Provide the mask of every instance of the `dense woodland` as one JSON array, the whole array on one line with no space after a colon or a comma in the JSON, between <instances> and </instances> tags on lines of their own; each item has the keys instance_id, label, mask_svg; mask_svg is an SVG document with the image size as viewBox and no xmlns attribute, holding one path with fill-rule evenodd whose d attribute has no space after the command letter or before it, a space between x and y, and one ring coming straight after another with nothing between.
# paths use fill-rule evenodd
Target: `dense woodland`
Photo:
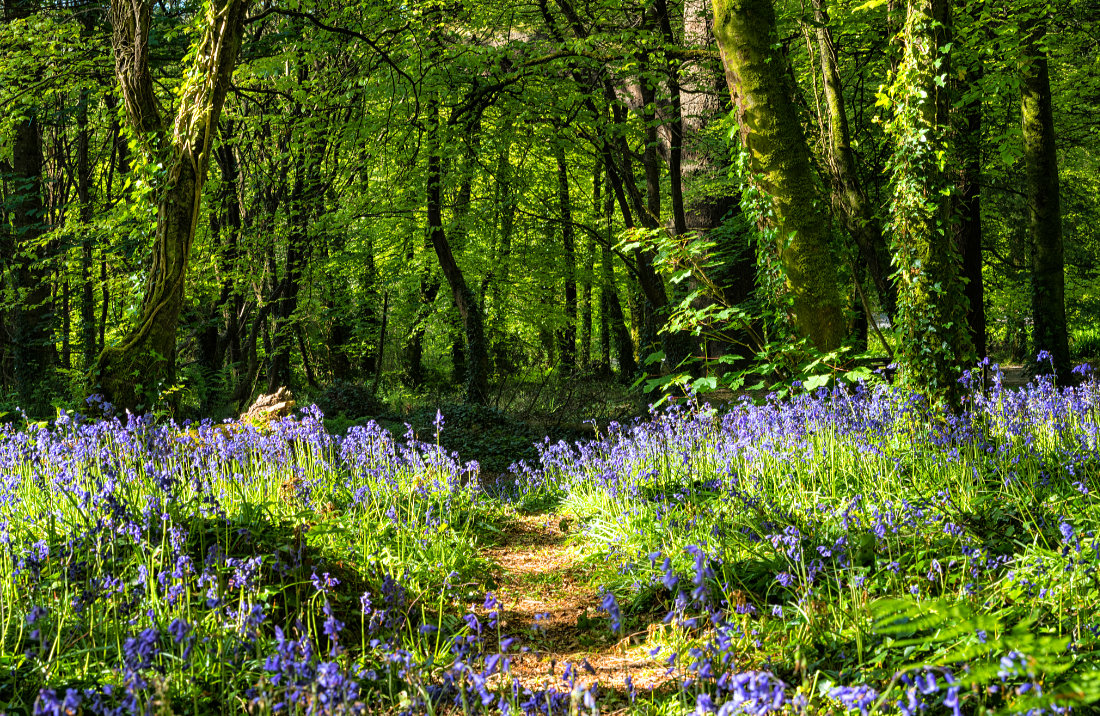
<instances>
[{"instance_id":1,"label":"dense woodland","mask_svg":"<svg viewBox=\"0 0 1100 716\"><path fill-rule=\"evenodd\" d=\"M491 403L500 382L580 375L642 386L739 387L867 376L875 365L897 363L899 380L950 400L958 369L986 355L1068 375L1070 363L1100 350L1099 178L1100 8L1094 1L792 0L416 0L407 3L238 0L131 2L4 0L0 39L0 263L4 275L0 375L7 406L45 415L94 393L121 407L169 406L175 415L224 415L283 385L306 395L459 392L471 403Z\"/></svg>"}]
</instances>

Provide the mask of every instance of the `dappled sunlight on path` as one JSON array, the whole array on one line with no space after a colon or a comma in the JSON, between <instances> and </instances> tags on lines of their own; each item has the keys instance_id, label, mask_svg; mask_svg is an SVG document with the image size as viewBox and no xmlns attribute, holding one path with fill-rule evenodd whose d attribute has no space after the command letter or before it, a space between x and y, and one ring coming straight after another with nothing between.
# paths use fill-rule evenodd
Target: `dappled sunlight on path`
<instances>
[{"instance_id":1,"label":"dappled sunlight on path","mask_svg":"<svg viewBox=\"0 0 1100 716\"><path fill-rule=\"evenodd\" d=\"M644 633L620 639L612 634L608 617L599 611L600 600L596 590L588 583L578 549L568 543L569 518L551 514L521 516L506 525L501 540L482 554L500 566L497 578L503 618L502 631L517 638L521 652L512 657L511 672L523 686L533 689L560 686L567 664L573 664L578 684L588 685L597 682L603 687L624 693L629 690L625 680L628 675L637 690L653 689L671 680L667 667L650 656L644 643Z\"/></svg>"}]
</instances>

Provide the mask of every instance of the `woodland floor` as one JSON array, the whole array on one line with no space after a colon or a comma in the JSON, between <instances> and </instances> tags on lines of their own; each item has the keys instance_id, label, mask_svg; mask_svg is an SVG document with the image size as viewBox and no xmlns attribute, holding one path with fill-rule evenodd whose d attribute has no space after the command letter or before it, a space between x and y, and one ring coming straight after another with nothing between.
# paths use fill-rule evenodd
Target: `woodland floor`
<instances>
[{"instance_id":1,"label":"woodland floor","mask_svg":"<svg viewBox=\"0 0 1100 716\"><path fill-rule=\"evenodd\" d=\"M604 688L624 694L629 690L624 680L629 675L637 691L650 691L672 683L676 677L664 662L650 656L647 637L662 627L662 613L631 620L636 632L620 637L611 634L608 616L600 610L601 596L590 578L574 534L569 531L571 516L545 512L519 516L504 524L499 538L481 553L499 568L494 577L502 607L501 633L517 638L517 646L512 648L511 673L524 686L533 690L560 685L565 664L573 664L577 672L577 682L587 685L597 682ZM1017 387L1027 382L1022 366L1003 366L1005 386ZM717 395L716 403L729 402L734 396Z\"/></svg>"},{"instance_id":2,"label":"woodland floor","mask_svg":"<svg viewBox=\"0 0 1100 716\"><path fill-rule=\"evenodd\" d=\"M648 632L660 627L661 615L654 615L647 630L621 637L612 636L607 615L600 612L600 595L587 576L579 551L570 541L568 530L570 518L559 514L544 513L522 516L505 525L500 540L482 553L499 566L497 598L502 602L502 632L517 638L519 652L511 659L511 672L522 685L533 690L560 685L565 665L571 663L576 671L578 684L590 685L597 682L604 688L624 694L629 690L624 680L629 675L638 691L656 689L674 678L665 664L651 657L644 642Z\"/></svg>"}]
</instances>

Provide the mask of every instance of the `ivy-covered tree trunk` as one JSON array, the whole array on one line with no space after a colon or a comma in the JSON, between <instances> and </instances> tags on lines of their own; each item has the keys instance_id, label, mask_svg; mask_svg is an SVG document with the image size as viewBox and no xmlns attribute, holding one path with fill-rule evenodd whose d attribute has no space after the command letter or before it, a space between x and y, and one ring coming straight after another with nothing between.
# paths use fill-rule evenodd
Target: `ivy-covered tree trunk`
<instances>
[{"instance_id":1,"label":"ivy-covered tree trunk","mask_svg":"<svg viewBox=\"0 0 1100 716\"><path fill-rule=\"evenodd\" d=\"M150 0L112 0L110 11L115 68L128 117L149 156L164 164L166 176L160 196L152 254L137 322L119 344L103 348L95 369L99 390L120 407L136 407L155 394L159 383L172 379L174 374L176 329L184 295L187 272L214 135L240 49L245 17L252 0L212 0L208 7L204 30L180 89L175 122L170 128L165 122L154 90L149 65L149 36L153 4Z\"/></svg>"},{"instance_id":2,"label":"ivy-covered tree trunk","mask_svg":"<svg viewBox=\"0 0 1100 716\"><path fill-rule=\"evenodd\" d=\"M941 51L949 41L950 9L947 0L910 0L903 32L903 52L897 75L888 95L894 114L886 129L896 145L891 161L893 188L891 208L893 250L899 290L897 323L903 340L899 351L904 382L936 400L953 399L958 388L957 380L959 369L973 361L973 349L966 322L966 302L959 274L960 258L949 227L951 206L944 167L947 112L949 105L944 77L948 65Z\"/></svg>"},{"instance_id":3,"label":"ivy-covered tree trunk","mask_svg":"<svg viewBox=\"0 0 1100 716\"><path fill-rule=\"evenodd\" d=\"M770 197L778 236L780 258L793 299L794 325L819 349L827 352L840 346L847 332L844 293L841 289L837 264L834 257L830 224L814 175L810 154L793 98L792 75L776 32L775 12L771 0L713 0L714 28L751 172L762 179L760 188Z\"/></svg>"},{"instance_id":4,"label":"ivy-covered tree trunk","mask_svg":"<svg viewBox=\"0 0 1100 716\"><path fill-rule=\"evenodd\" d=\"M1032 336L1034 353L1048 352L1051 358L1036 362L1038 370L1044 372L1053 369L1060 376L1066 376L1070 363L1064 296L1064 255L1061 222L1060 191L1050 85L1047 59L1039 45L1040 29L1033 29L1029 38L1029 45L1022 72L1021 110L1031 262Z\"/></svg>"}]
</instances>

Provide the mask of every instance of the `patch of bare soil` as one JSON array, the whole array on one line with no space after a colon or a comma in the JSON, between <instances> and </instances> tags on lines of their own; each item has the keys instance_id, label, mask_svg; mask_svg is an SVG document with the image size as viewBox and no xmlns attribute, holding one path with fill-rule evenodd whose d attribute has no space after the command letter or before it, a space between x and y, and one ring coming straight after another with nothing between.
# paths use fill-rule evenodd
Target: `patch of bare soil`
<instances>
[{"instance_id":1,"label":"patch of bare soil","mask_svg":"<svg viewBox=\"0 0 1100 716\"><path fill-rule=\"evenodd\" d=\"M597 682L604 688L625 693L627 675L639 691L653 689L672 679L665 665L650 656L644 642L645 632L621 638L613 636L607 614L600 612L600 597L586 579L578 550L567 542L568 517L543 514L523 517L507 525L501 541L483 554L500 566L498 598L502 603L502 631L517 638L520 651L512 649L511 672L522 685L533 690L561 685L566 664L572 664L579 684L590 685Z\"/></svg>"}]
</instances>

